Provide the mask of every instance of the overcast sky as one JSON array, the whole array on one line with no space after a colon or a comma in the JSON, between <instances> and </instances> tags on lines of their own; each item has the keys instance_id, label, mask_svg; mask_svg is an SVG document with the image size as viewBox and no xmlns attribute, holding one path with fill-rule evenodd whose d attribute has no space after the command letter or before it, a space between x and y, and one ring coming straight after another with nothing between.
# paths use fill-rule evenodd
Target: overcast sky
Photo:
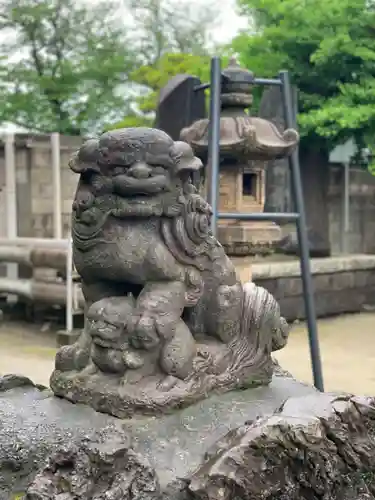
<instances>
[{"instance_id":1,"label":"overcast sky","mask_svg":"<svg viewBox=\"0 0 375 500\"><path fill-rule=\"evenodd\" d=\"M239 30L247 26L246 19L240 17L237 13L236 0L179 0L166 0L165 4L170 4L178 6L179 3L188 4L192 9L194 13L199 12L199 7L201 6L214 5L217 13L217 18L212 20L215 26L211 31L213 41L219 43L225 43L230 41L236 34ZM89 3L93 3L99 0L82 0ZM122 0L125 5L127 0ZM121 0L117 0L121 5Z\"/></svg>"},{"instance_id":2,"label":"overcast sky","mask_svg":"<svg viewBox=\"0 0 375 500\"><path fill-rule=\"evenodd\" d=\"M207 5L207 3L217 5L217 17L214 21L217 26L211 31L215 42L224 43L230 41L239 30L246 27L246 21L237 14L236 4L236 0L182 0L182 3L187 3L195 9L195 8L199 9L199 5ZM87 3L92 4L99 0L79 0ZM114 0L120 5L126 4L126 0ZM177 0L170 0L170 4L174 4L178 5L179 1ZM126 23L126 15L124 20ZM169 2L166 1L167 5Z\"/></svg>"},{"instance_id":3,"label":"overcast sky","mask_svg":"<svg viewBox=\"0 0 375 500\"><path fill-rule=\"evenodd\" d=\"M218 25L213 31L213 36L216 42L223 43L230 41L233 36L241 29L246 27L246 20L240 18L236 12L236 4L235 0L217 0L220 7L221 12L218 21ZM203 4L205 3L205 0L198 0Z\"/></svg>"}]
</instances>

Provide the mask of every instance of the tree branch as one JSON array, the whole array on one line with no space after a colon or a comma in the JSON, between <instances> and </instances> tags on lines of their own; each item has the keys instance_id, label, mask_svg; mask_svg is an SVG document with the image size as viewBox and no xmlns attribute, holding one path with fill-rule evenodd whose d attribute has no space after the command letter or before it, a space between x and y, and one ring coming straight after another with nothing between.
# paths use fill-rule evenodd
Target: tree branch
<instances>
[{"instance_id":1,"label":"tree branch","mask_svg":"<svg viewBox=\"0 0 375 500\"><path fill-rule=\"evenodd\" d=\"M59 0L56 8L55 15L51 19L51 23L54 29L55 37L55 43L54 47L51 43L51 50L53 51L56 58L56 63L52 70L52 76L54 79L56 75L59 68L61 68L61 64L64 58L63 55L63 51L65 43L65 40L60 31L58 21L61 16L61 12L63 7L63 3L62 0Z\"/></svg>"}]
</instances>

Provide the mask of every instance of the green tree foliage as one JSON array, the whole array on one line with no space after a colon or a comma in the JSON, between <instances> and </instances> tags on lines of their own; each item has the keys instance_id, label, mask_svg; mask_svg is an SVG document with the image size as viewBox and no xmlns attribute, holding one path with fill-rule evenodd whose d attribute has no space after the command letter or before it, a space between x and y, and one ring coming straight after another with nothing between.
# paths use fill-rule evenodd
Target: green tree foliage
<instances>
[{"instance_id":1,"label":"green tree foliage","mask_svg":"<svg viewBox=\"0 0 375 500\"><path fill-rule=\"evenodd\" d=\"M137 86L138 95L135 96L133 110L124 119L117 123L113 127L135 126L152 124L156 107L159 92L172 76L182 73L188 73L199 77L204 80L208 80L209 70L209 60L208 56L212 47L209 35L210 29L214 26L218 11L217 4L207 2L204 6L195 4L189 0L128 0L127 5L132 18L132 24L134 35L133 44L144 63L131 74L131 79Z\"/></svg>"},{"instance_id":2,"label":"green tree foliage","mask_svg":"<svg viewBox=\"0 0 375 500\"><path fill-rule=\"evenodd\" d=\"M129 106L129 94L126 90L129 80L129 75L136 65L134 51L129 50L128 37L116 7L106 0L88 4L75 0L1 0L0 5L0 32L1 36L0 55L0 121L9 121L25 127L46 132L55 131L75 135L102 127L107 119L108 123L123 114Z\"/></svg>"},{"instance_id":3,"label":"green tree foliage","mask_svg":"<svg viewBox=\"0 0 375 500\"><path fill-rule=\"evenodd\" d=\"M292 81L299 87L299 122L305 145L309 144L327 150L334 145L353 136L359 145L374 143L375 123L375 5L372 0L239 0L242 13L254 21L255 29L252 33L242 33L234 40L233 48L240 56L240 61L260 76L275 76L280 69L290 70Z\"/></svg>"}]
</instances>

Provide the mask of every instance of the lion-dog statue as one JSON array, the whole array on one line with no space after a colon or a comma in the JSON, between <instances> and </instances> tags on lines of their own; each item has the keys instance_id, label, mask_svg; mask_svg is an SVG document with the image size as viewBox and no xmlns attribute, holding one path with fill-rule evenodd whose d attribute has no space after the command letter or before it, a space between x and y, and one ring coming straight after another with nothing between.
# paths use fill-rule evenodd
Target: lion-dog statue
<instances>
[{"instance_id":1,"label":"lion-dog statue","mask_svg":"<svg viewBox=\"0 0 375 500\"><path fill-rule=\"evenodd\" d=\"M70 168L80 176L73 205L72 230L74 264L80 276L87 307L84 331L75 344L61 348L56 357L56 366L51 378L51 386L55 394L75 402L87 403L96 409L120 417L129 417L135 414L154 414L185 406L205 397L212 391L225 391L270 383L273 370L272 352L286 345L289 329L276 301L266 290L252 283L240 284L234 267L210 229L212 210L191 182L192 174L203 167L188 144L174 141L162 131L150 128L127 128L104 133L99 139L89 139L71 159Z\"/></svg>"}]
</instances>

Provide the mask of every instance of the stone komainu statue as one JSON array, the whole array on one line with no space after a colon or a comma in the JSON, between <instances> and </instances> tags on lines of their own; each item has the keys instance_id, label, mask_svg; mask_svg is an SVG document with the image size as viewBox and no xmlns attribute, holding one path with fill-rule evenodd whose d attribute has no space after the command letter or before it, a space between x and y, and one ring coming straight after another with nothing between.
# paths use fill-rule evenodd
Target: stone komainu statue
<instances>
[{"instance_id":1,"label":"stone komainu statue","mask_svg":"<svg viewBox=\"0 0 375 500\"><path fill-rule=\"evenodd\" d=\"M233 265L210 230L211 208L191 183L192 174L203 167L187 143L174 141L162 131L149 128L130 128L106 133L99 138L87 141L70 162L70 168L80 176L73 206L72 226L74 263L82 279L83 292L87 303L86 327L76 344L64 347L57 353L55 370L51 378L51 386L56 394L74 401L91 404L94 408L120 417L129 416L133 413L154 413L189 404L204 397L211 391L226 391L270 382L272 374L271 352L284 346L288 335L288 323L281 317L278 304L267 291L251 283L240 284Z\"/></svg>"}]
</instances>

